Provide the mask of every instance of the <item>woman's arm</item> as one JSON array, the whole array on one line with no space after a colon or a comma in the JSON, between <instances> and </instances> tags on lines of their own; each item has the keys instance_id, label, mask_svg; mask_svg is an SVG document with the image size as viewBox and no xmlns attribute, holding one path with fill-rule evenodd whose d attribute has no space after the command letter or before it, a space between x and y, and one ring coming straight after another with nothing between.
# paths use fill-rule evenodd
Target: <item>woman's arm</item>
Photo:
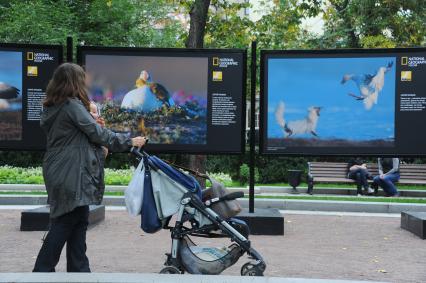
<instances>
[{"instance_id":1,"label":"woman's arm","mask_svg":"<svg viewBox=\"0 0 426 283\"><path fill-rule=\"evenodd\" d=\"M69 99L69 105L67 105L66 110L69 117L73 122L80 130L86 134L90 141L90 142L108 147L112 151L127 151L131 146L135 145L139 146L143 143L140 136L138 140L128 138L126 135L115 133L107 129L101 127L94 119L91 115L85 108L81 102L75 99Z\"/></svg>"},{"instance_id":2,"label":"woman's arm","mask_svg":"<svg viewBox=\"0 0 426 283\"><path fill-rule=\"evenodd\" d=\"M395 173L399 171L399 158L392 158L392 161L393 165L392 169L385 173L387 174L384 175L387 175Z\"/></svg>"},{"instance_id":3,"label":"woman's arm","mask_svg":"<svg viewBox=\"0 0 426 283\"><path fill-rule=\"evenodd\" d=\"M381 158L378 158L378 167L379 175L383 175L383 169L381 161Z\"/></svg>"}]
</instances>

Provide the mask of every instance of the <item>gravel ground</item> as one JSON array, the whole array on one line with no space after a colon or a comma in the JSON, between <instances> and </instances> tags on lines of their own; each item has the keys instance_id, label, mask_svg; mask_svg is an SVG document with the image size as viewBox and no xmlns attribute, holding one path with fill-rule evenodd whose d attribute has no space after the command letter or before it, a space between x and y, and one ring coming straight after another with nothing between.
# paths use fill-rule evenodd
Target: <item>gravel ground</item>
<instances>
[{"instance_id":1,"label":"gravel ground","mask_svg":"<svg viewBox=\"0 0 426 283\"><path fill-rule=\"evenodd\" d=\"M396 282L426 282L426 241L400 228L400 218L374 217L307 215L285 215L285 236L251 236L252 245L263 256L267 263L266 276L330 279L370 280ZM164 253L169 252L171 241L169 231L164 230L154 234L146 234L139 227L139 219L128 216L125 211L106 211L106 220L88 230L88 255L93 272L130 272L155 273L162 269L165 258ZM2 210L0 214L0 272L30 272L41 244L41 239L44 232L19 232L20 210ZM211 246L222 246L230 241L223 239L197 239L199 244ZM236 264L223 273L229 275L239 275L240 268L248 259L244 255ZM66 272L64 252L57 268L57 272Z\"/></svg>"}]
</instances>

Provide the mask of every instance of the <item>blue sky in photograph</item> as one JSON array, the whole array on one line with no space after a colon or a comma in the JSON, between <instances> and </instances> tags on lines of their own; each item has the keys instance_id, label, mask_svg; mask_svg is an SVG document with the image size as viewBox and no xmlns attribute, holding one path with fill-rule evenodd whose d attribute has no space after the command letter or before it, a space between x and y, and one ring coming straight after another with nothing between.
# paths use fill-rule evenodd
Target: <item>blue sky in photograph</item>
<instances>
[{"instance_id":1,"label":"blue sky in photograph","mask_svg":"<svg viewBox=\"0 0 426 283\"><path fill-rule=\"evenodd\" d=\"M0 51L0 82L2 82L15 87L19 89L22 96L22 53L20 52L4 51Z\"/></svg>"},{"instance_id":2,"label":"blue sky in photograph","mask_svg":"<svg viewBox=\"0 0 426 283\"><path fill-rule=\"evenodd\" d=\"M380 139L394 139L395 101L395 57L371 57L367 58L310 58L268 59L268 138L283 138L283 132L276 122L274 113L279 101L285 102L285 112L284 116L286 121L299 120L307 116L307 109L311 106L322 107L316 131L320 139L343 139L361 141ZM362 100L357 100L347 94L351 93L360 96L360 92L355 82L351 80L341 85L342 78L346 74L362 75L366 74L375 75L380 67L386 67L389 62L394 62L393 66L385 75L384 87L378 96L378 101L370 110L366 110ZM311 138L311 134L302 134L294 137Z\"/></svg>"}]
</instances>

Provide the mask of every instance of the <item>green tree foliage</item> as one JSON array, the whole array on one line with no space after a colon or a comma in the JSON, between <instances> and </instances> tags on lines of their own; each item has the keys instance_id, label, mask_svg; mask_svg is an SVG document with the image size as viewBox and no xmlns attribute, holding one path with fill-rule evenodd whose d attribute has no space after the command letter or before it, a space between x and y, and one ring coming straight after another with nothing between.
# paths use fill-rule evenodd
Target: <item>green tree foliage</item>
<instances>
[{"instance_id":1,"label":"green tree foliage","mask_svg":"<svg viewBox=\"0 0 426 283\"><path fill-rule=\"evenodd\" d=\"M181 47L184 45L178 40L184 31L179 22L170 17L173 7L163 0L153 1L114 1L97 0L93 1L69 1L73 12L76 16L76 25L79 31L78 40L88 45L123 46L169 47Z\"/></svg>"},{"instance_id":2,"label":"green tree foliage","mask_svg":"<svg viewBox=\"0 0 426 283\"><path fill-rule=\"evenodd\" d=\"M244 14L247 9L253 11L254 7L249 2L241 1L212 0L209 11L204 41L205 47L216 48L249 48L252 40L258 40L258 48L276 49L300 46L300 39L303 35L302 30L299 25L303 17L308 14L306 10L299 8L297 4L298 0L290 0L277 3L269 6L270 1L263 1L260 5L260 11L254 11L264 14L260 19L254 22ZM192 0L184 0L179 2L181 11L187 14L191 6Z\"/></svg>"},{"instance_id":3,"label":"green tree foliage","mask_svg":"<svg viewBox=\"0 0 426 283\"><path fill-rule=\"evenodd\" d=\"M185 31L181 24L169 15L175 8L165 0L149 1L123 0L55 0L14 0L0 2L0 42L34 43L65 43L67 36L72 36L78 44L115 46L182 47L183 43L179 39Z\"/></svg>"},{"instance_id":4,"label":"green tree foliage","mask_svg":"<svg viewBox=\"0 0 426 283\"><path fill-rule=\"evenodd\" d=\"M66 42L66 37L74 35L73 22L70 9L64 3L64 1L8 1L8 3L3 3L0 7L0 42L31 43L36 43L57 44Z\"/></svg>"},{"instance_id":5,"label":"green tree foliage","mask_svg":"<svg viewBox=\"0 0 426 283\"><path fill-rule=\"evenodd\" d=\"M261 19L256 22L254 29L254 37L258 43L258 49L288 49L303 48L303 30L301 26L302 19L308 14L306 9L301 9L298 5L298 0L290 0L286 1L281 1L276 5L274 5L270 11L264 15ZM266 0L262 6L267 6L267 2Z\"/></svg>"},{"instance_id":6,"label":"green tree foliage","mask_svg":"<svg viewBox=\"0 0 426 283\"><path fill-rule=\"evenodd\" d=\"M322 13L325 24L324 35L319 37L313 37L311 43L311 47L322 48L338 48L342 47L361 48L390 47L408 47L421 46L426 43L426 6L424 0L407 0L405 1L393 0L302 0L301 7L310 12L314 16Z\"/></svg>"},{"instance_id":7,"label":"green tree foliage","mask_svg":"<svg viewBox=\"0 0 426 283\"><path fill-rule=\"evenodd\" d=\"M255 24L242 14L245 9L249 8L251 4L244 2L240 3L221 0L213 0L211 6L206 28L205 45L212 48L246 48L250 45Z\"/></svg>"}]
</instances>

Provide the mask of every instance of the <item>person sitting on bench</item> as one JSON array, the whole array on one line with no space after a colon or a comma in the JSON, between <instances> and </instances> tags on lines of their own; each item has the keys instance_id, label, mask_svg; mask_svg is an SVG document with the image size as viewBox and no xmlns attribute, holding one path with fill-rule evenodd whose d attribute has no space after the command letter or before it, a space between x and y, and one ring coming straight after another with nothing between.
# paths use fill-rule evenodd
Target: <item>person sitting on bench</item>
<instances>
[{"instance_id":1,"label":"person sitting on bench","mask_svg":"<svg viewBox=\"0 0 426 283\"><path fill-rule=\"evenodd\" d=\"M400 176L399 169L399 158L378 158L378 163L379 175L373 178L373 182L382 188L387 196L394 197L398 197L399 193L396 188L395 183L399 181Z\"/></svg>"},{"instance_id":2,"label":"person sitting on bench","mask_svg":"<svg viewBox=\"0 0 426 283\"><path fill-rule=\"evenodd\" d=\"M360 158L353 158L355 159L350 159L347 165L347 178L355 180L355 181L357 185L357 195L360 196L362 195L362 187L363 187L366 193L371 195L374 191L371 187L370 189L367 179L372 178L372 176L368 171L365 161Z\"/></svg>"}]
</instances>

